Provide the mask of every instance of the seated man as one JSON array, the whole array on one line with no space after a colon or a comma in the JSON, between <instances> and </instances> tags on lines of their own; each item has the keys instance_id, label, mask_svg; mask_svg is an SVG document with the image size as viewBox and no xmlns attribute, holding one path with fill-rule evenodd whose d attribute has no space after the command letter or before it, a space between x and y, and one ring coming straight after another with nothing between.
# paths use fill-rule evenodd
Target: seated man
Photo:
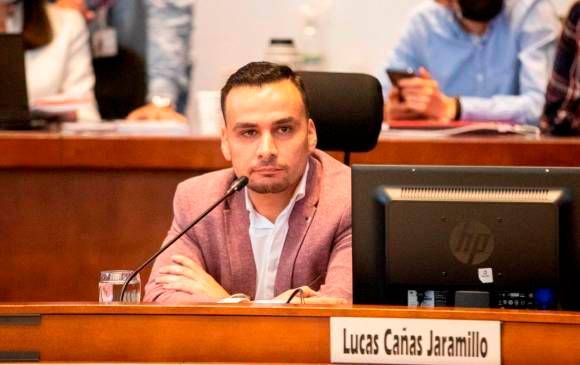
<instances>
[{"instance_id":1,"label":"seated man","mask_svg":"<svg viewBox=\"0 0 580 365\"><path fill-rule=\"evenodd\" d=\"M563 31L559 42L553 71L548 86L544 111L541 126L544 131L557 135L580 135L580 53L578 49L578 40L580 40L580 1L576 1L571 8L565 22Z\"/></svg>"},{"instance_id":2,"label":"seated man","mask_svg":"<svg viewBox=\"0 0 580 365\"><path fill-rule=\"evenodd\" d=\"M387 68L396 69L413 68L418 76L402 80L390 91L385 109L386 119L395 120L428 119L447 121L456 119L471 120L502 120L520 123L537 124L542 110L549 71L552 63L559 26L554 7L549 0L439 0L426 2L414 12L406 29L387 62ZM385 92L391 85L385 82Z\"/></svg>"},{"instance_id":3,"label":"seated man","mask_svg":"<svg viewBox=\"0 0 580 365\"><path fill-rule=\"evenodd\" d=\"M243 191L230 197L156 259L145 292L145 301L168 303L185 303L220 300L232 294L242 293L254 299L288 299L292 288L302 287L307 302L344 302L352 300L351 222L350 169L316 148L317 137L314 123L309 117L308 104L302 82L289 67L263 62L246 65L230 76L221 93L222 107L225 123L222 133L222 152L234 167L189 179L178 186L174 201L174 220L166 240L174 237L208 206L224 194L236 176L249 176L249 184Z\"/></svg>"}]
</instances>

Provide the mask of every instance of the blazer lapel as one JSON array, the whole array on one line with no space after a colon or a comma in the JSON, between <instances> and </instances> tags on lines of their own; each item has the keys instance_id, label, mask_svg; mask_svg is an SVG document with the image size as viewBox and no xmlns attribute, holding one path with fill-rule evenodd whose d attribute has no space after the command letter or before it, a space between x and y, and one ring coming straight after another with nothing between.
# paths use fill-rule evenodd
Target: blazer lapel
<instances>
[{"instance_id":1,"label":"blazer lapel","mask_svg":"<svg viewBox=\"0 0 580 365\"><path fill-rule=\"evenodd\" d=\"M249 217L245 205L244 198L244 194L240 192L232 196L228 201L229 205L224 211L224 219L226 231L229 267L232 279L232 288L236 288L236 291L247 295L254 298L256 291L256 266L250 239L249 234Z\"/></svg>"},{"instance_id":2,"label":"blazer lapel","mask_svg":"<svg viewBox=\"0 0 580 365\"><path fill-rule=\"evenodd\" d=\"M289 228L279 262L278 267L275 284L275 295L279 295L286 290L293 287L292 280L297 256L304 241L306 235L312 223L319 197L322 172L322 168L319 161L311 157L309 160L310 164L309 176L307 177L306 196L296 203L289 219Z\"/></svg>"}]
</instances>

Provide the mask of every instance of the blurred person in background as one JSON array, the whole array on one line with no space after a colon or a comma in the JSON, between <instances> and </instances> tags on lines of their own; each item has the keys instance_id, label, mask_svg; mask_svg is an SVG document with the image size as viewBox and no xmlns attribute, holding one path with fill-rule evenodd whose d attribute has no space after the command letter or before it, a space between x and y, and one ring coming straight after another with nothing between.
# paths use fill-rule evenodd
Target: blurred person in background
<instances>
[{"instance_id":1,"label":"blurred person in background","mask_svg":"<svg viewBox=\"0 0 580 365\"><path fill-rule=\"evenodd\" d=\"M580 135L580 54L578 49L580 38L580 1L576 1L572 6L565 20L564 27L558 45L554 66L547 90L545 107L541 123L543 131L558 135Z\"/></svg>"},{"instance_id":2,"label":"blurred person in background","mask_svg":"<svg viewBox=\"0 0 580 365\"><path fill-rule=\"evenodd\" d=\"M62 108L67 106L71 109L66 118L84 121L96 121L100 119L94 95L95 78L91 64L91 57L88 39L88 31L83 18L73 11L57 7L42 0L0 0L0 32L22 34L25 51L25 65L29 100L33 108L45 108L56 103Z\"/></svg>"},{"instance_id":3,"label":"blurred person in background","mask_svg":"<svg viewBox=\"0 0 580 365\"><path fill-rule=\"evenodd\" d=\"M146 103L129 114L127 119L142 120L172 120L187 121L184 115L186 105L192 65L190 42L193 26L194 0L56 0L59 6L73 8L82 13L93 31L93 53L98 56L99 50L95 50L95 44L108 44L113 29L120 45L134 50L147 60L147 90Z\"/></svg>"},{"instance_id":4,"label":"blurred person in background","mask_svg":"<svg viewBox=\"0 0 580 365\"><path fill-rule=\"evenodd\" d=\"M130 49L140 56L143 60L145 59L146 37L145 27L146 15L144 0L53 0L58 6L79 10L87 22L92 38L100 30L104 28L110 28L116 37L116 42L119 46ZM98 53L95 57L99 57Z\"/></svg>"},{"instance_id":5,"label":"blurred person in background","mask_svg":"<svg viewBox=\"0 0 580 365\"><path fill-rule=\"evenodd\" d=\"M191 43L193 28L194 0L144 0L146 5L148 38L147 55L148 64L147 68L148 80L147 104L128 115L129 119L175 120L188 121L184 115L187 102L192 70L192 48Z\"/></svg>"},{"instance_id":6,"label":"blurred person in background","mask_svg":"<svg viewBox=\"0 0 580 365\"><path fill-rule=\"evenodd\" d=\"M553 60L557 36L560 28L554 5L547 0L429 0L418 7L413 13L403 34L388 60L386 69L415 69L416 76L402 80L394 87L384 79L384 92L388 95L385 110L385 117L389 120L431 119L446 122L453 120L494 120L533 124L538 124L544 102L546 85Z\"/></svg>"}]
</instances>

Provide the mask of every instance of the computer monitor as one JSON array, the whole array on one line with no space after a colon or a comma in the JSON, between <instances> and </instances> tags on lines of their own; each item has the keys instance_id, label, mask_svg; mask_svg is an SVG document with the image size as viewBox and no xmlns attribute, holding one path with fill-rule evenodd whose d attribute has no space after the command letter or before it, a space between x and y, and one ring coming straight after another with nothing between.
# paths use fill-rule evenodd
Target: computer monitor
<instances>
[{"instance_id":1,"label":"computer monitor","mask_svg":"<svg viewBox=\"0 0 580 365\"><path fill-rule=\"evenodd\" d=\"M445 303L452 306L458 293L489 293L490 307L502 307L500 298L507 296L530 307L530 297L536 308L540 298L549 308L580 309L579 283L580 275L580 168L407 166L354 165L352 172L354 304L411 304L411 295L427 291L440 293Z\"/></svg>"}]
</instances>

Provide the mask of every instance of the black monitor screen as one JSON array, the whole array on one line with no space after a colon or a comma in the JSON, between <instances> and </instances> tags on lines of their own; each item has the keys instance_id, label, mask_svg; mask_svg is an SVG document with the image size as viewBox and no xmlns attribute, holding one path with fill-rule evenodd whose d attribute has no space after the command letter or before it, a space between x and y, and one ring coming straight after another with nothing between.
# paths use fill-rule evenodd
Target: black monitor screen
<instances>
[{"instance_id":1,"label":"black monitor screen","mask_svg":"<svg viewBox=\"0 0 580 365\"><path fill-rule=\"evenodd\" d=\"M566 168L398 166L354 165L353 170L353 254L354 302L358 304L416 304L420 293L431 293L430 300L452 305L470 295L486 293L489 306L500 307L554 308L577 309L580 305L576 279L580 277L580 218L577 207L580 201L580 169Z\"/></svg>"}]
</instances>

